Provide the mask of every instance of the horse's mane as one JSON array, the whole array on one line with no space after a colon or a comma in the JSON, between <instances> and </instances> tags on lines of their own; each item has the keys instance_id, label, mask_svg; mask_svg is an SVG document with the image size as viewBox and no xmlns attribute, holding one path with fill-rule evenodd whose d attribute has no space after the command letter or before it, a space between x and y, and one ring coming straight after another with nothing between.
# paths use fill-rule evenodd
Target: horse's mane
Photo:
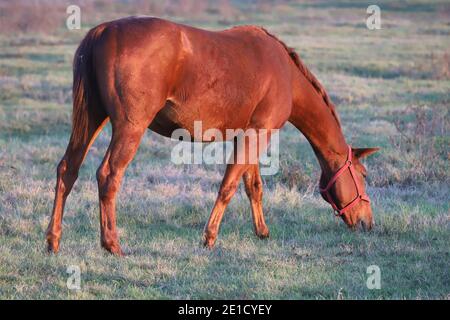
<instances>
[{"instance_id":1,"label":"horse's mane","mask_svg":"<svg viewBox=\"0 0 450 320\"><path fill-rule=\"evenodd\" d=\"M335 107L326 91L322 85L316 77L311 72L301 60L299 56L293 48L289 47L282 41L274 35L272 34L264 28L259 28L266 33L266 34L274 39L280 43L285 49L295 64L302 73L311 84L322 97L327 106L330 108L332 114L336 120L339 127L340 127L340 123L339 118L336 112Z\"/></svg>"}]
</instances>

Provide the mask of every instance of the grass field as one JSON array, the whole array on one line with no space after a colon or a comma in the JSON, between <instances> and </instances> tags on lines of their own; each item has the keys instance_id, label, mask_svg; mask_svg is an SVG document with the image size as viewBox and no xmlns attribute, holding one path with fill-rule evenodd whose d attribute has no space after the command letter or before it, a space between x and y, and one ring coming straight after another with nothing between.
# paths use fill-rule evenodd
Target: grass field
<instances>
[{"instance_id":1,"label":"grass field","mask_svg":"<svg viewBox=\"0 0 450 320\"><path fill-rule=\"evenodd\" d=\"M278 2L271 6L252 7L248 2L236 4L227 20L219 19L217 11L209 10L203 16L187 18L175 13L171 19L210 29L226 28L228 24L256 24L264 26L295 48L328 90L339 111L347 140L356 147L380 146L383 150L367 160L369 192L372 199L376 226L371 233L352 232L336 219L317 191L319 168L308 142L289 124L281 132L281 169L277 175L265 178L264 210L271 233L270 240L258 240L252 233L250 207L242 187L228 207L215 250L205 250L200 245L201 232L212 208L225 166L175 165L170 161L170 149L176 144L149 131L128 171L118 198L118 225L125 258L116 258L100 250L98 200L95 173L110 140L110 127L101 133L88 156L66 206L61 252L55 256L46 254L44 236L52 207L57 164L64 152L70 133L71 105L71 61L77 45L89 26L71 32L64 28L65 10L59 27L51 31L2 32L0 36L0 299L75 299L120 298L155 299L159 298L294 299L450 299L450 147L450 7L447 1L330 1ZM381 6L382 30L368 30L364 24L369 3ZM87 14L90 24L100 23L103 19L136 13L152 15L152 11L120 11L120 7L94 15ZM81 291L68 290L66 284L70 264L81 267ZM371 265L380 266L381 290L368 290L366 268Z\"/></svg>"}]
</instances>

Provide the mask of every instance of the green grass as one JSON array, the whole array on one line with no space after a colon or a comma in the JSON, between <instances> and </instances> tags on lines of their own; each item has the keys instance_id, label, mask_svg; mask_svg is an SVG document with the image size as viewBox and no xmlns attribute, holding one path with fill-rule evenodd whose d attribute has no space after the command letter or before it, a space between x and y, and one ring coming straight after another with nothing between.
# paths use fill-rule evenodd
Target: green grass
<instances>
[{"instance_id":1,"label":"green grass","mask_svg":"<svg viewBox=\"0 0 450 320\"><path fill-rule=\"evenodd\" d=\"M351 232L334 215L317 193L318 165L305 139L289 124L281 133L281 170L276 176L265 177L264 209L271 235L271 239L262 241L253 236L249 203L241 187L227 209L215 250L205 250L200 245L201 232L213 205L224 166L178 166L170 163L170 151L174 143L149 131L127 173L118 200L117 217L122 246L127 256L122 259L110 256L100 248L98 206L95 172L109 143L110 127L101 133L88 156L66 207L61 252L55 256L46 255L44 236L52 206L57 162L63 154L70 132L71 100L71 58L78 42L86 30L71 32L62 29L51 35L37 34L21 35L15 39L0 35L0 299L166 298L285 299L450 299L450 207L449 132L450 80L448 75L449 33L448 14L439 14L445 2L411 1L381 1L383 30L369 31L364 26L366 2L313 2L297 5L276 4L270 13L250 11L243 6L244 15L238 22L264 25L296 49L325 85L337 106L348 142L356 146L382 146L382 151L366 161L369 172L369 193L372 199L376 226L371 233ZM82 290L73 292L66 287L68 265L80 265L82 272ZM366 268L377 264L381 270L381 290L368 290ZM196 25L216 29L225 27L214 18L176 19Z\"/></svg>"}]
</instances>

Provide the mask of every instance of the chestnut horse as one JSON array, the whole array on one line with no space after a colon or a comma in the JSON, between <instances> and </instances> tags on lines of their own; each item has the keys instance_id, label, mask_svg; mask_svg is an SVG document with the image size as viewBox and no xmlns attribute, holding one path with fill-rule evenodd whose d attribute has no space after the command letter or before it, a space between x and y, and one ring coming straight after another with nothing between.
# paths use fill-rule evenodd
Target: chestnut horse
<instances>
[{"instance_id":1,"label":"chestnut horse","mask_svg":"<svg viewBox=\"0 0 450 320\"><path fill-rule=\"evenodd\" d=\"M256 26L241 26L218 32L207 31L151 17L130 17L102 24L90 30L80 44L74 57L73 100L73 120L71 137L65 153L57 168L56 191L52 215L46 235L49 252L58 252L61 235L61 224L65 202L78 175L79 169L93 141L108 121L112 123L112 139L97 173L100 209L101 245L111 253L121 255L116 226L116 196L126 169L133 158L147 128L169 138L175 129L183 128L192 133L194 121L201 121L203 130L214 128L223 132L227 129L279 129L288 121L301 131L311 144L322 170L320 182L322 195L349 227L354 228L360 221L366 229L372 227L372 213L369 199L365 192L365 169L358 159L376 152L377 148L351 149L345 141L335 109L323 87L294 51L264 29ZM214 245L225 209L235 192L242 176L251 206L254 228L257 236L264 238L270 235L262 212L262 184L258 163L228 163L211 215L204 229L203 242L208 248ZM241 152L248 153L248 144L244 144Z\"/></svg>"}]
</instances>

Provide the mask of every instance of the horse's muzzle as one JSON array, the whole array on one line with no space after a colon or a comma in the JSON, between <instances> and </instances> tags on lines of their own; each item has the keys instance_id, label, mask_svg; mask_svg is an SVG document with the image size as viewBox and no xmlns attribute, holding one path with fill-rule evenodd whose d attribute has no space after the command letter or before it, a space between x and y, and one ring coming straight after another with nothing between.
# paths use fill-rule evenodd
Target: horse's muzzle
<instances>
[{"instance_id":1,"label":"horse's muzzle","mask_svg":"<svg viewBox=\"0 0 450 320\"><path fill-rule=\"evenodd\" d=\"M361 226L364 232L365 231L369 231L373 229L374 223L373 218L369 218L367 219L362 218L360 221Z\"/></svg>"}]
</instances>

